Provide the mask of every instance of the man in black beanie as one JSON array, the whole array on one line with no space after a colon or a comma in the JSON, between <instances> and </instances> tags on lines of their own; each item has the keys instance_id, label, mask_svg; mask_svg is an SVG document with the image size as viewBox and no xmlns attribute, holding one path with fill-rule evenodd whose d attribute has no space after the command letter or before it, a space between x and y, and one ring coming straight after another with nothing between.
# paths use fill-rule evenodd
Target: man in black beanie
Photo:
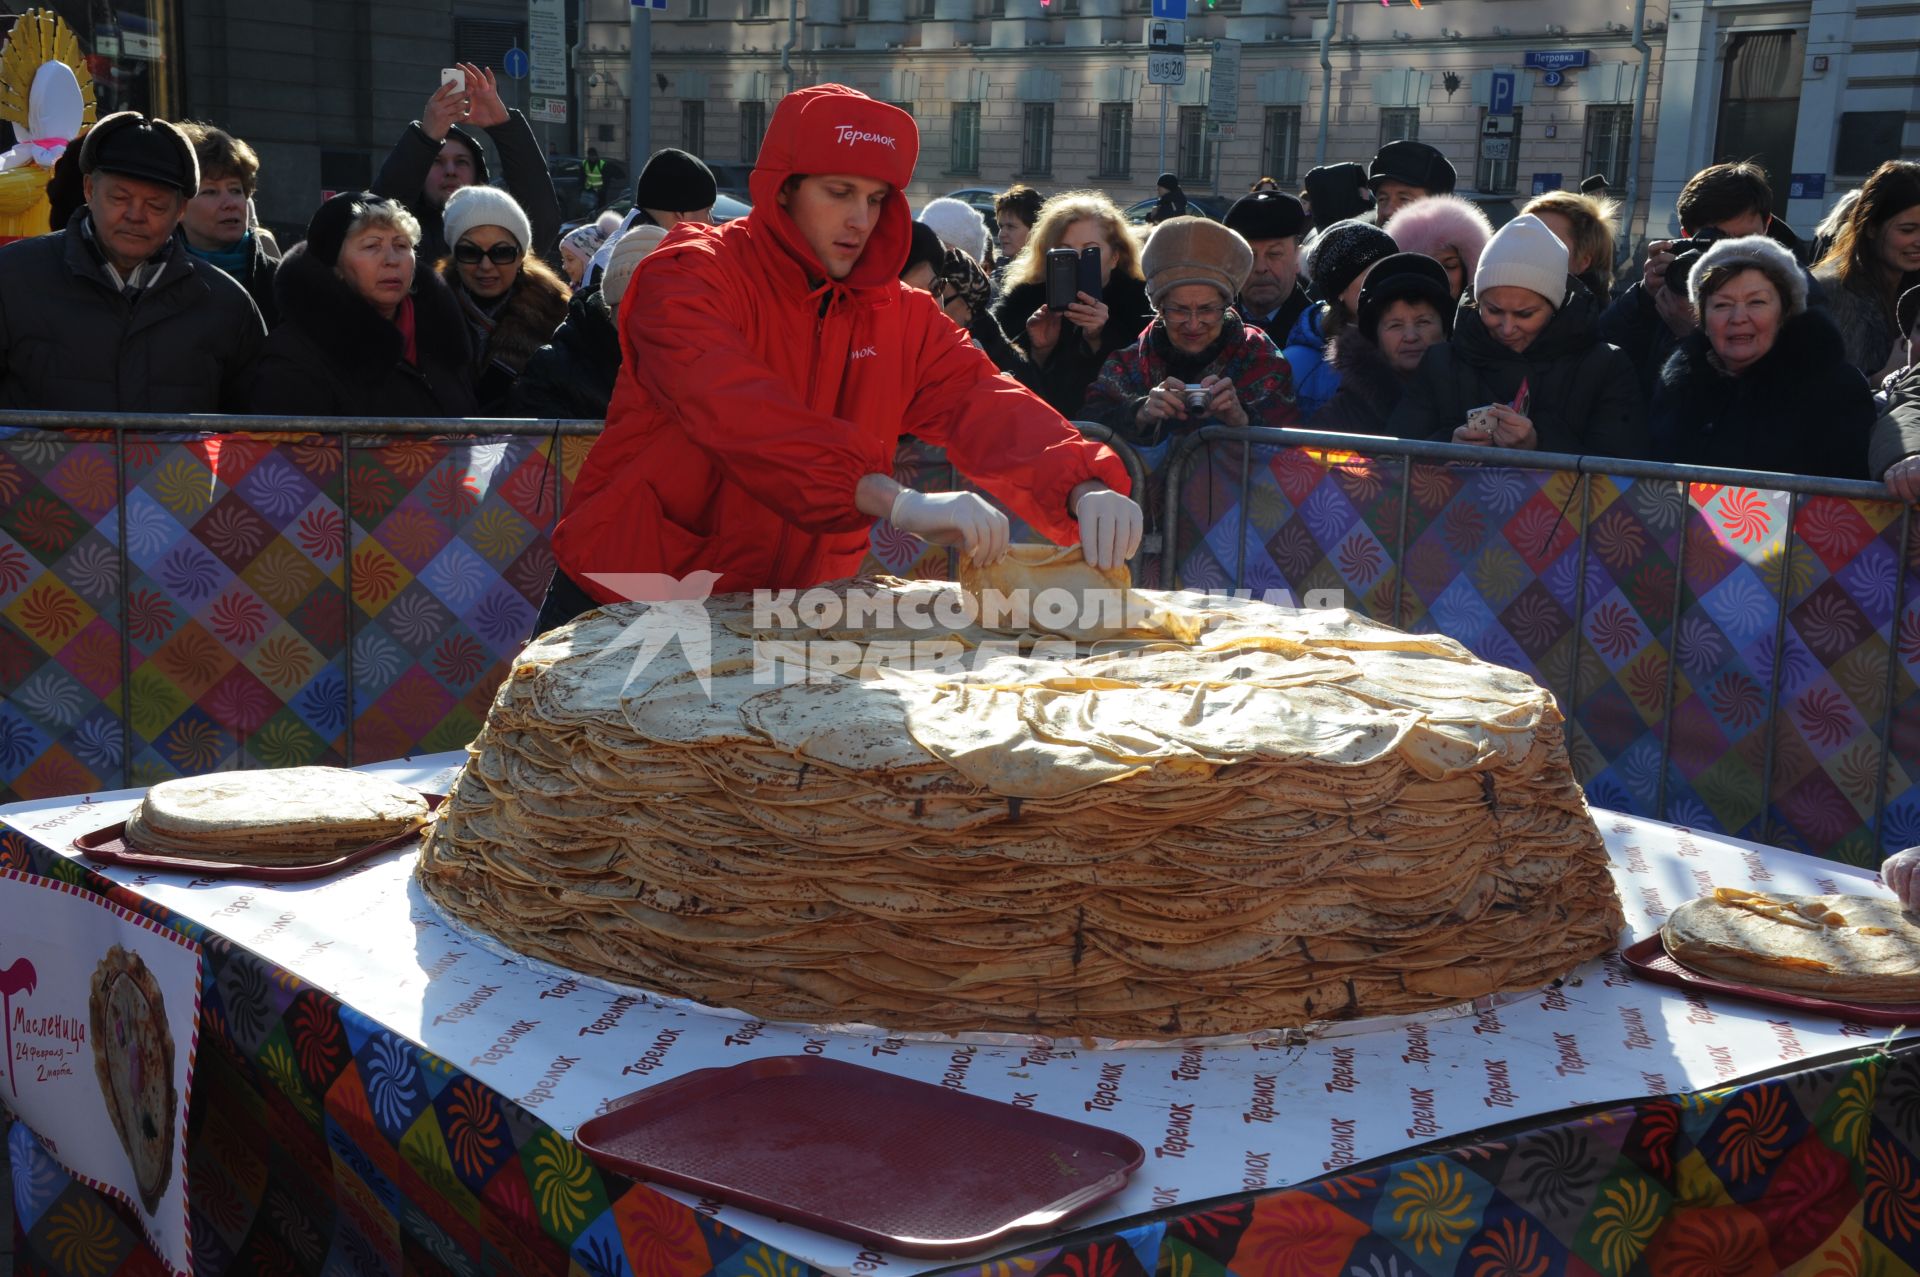
<instances>
[{"instance_id":1,"label":"man in black beanie","mask_svg":"<svg viewBox=\"0 0 1920 1277\"><path fill-rule=\"evenodd\" d=\"M1300 248L1310 223L1305 208L1296 197L1280 192L1262 191L1238 199L1225 216L1225 225L1246 239L1253 253L1253 268L1238 297L1238 310L1244 322L1261 329L1281 347L1295 323L1312 301L1299 279Z\"/></svg>"},{"instance_id":2,"label":"man in black beanie","mask_svg":"<svg viewBox=\"0 0 1920 1277\"><path fill-rule=\"evenodd\" d=\"M0 408L85 412L212 413L242 411L265 329L253 300L228 274L189 253L177 230L187 202L199 189L199 168L194 148L173 124L129 111L109 115L90 130L78 151L85 201L61 230L0 248Z\"/></svg>"},{"instance_id":3,"label":"man in black beanie","mask_svg":"<svg viewBox=\"0 0 1920 1277\"><path fill-rule=\"evenodd\" d=\"M636 180L633 208L592 259L586 277L590 285L603 275L614 245L625 232L639 225L656 225L667 231L684 221L712 225L712 209L718 198L716 179L707 165L697 157L678 148L665 148L651 156Z\"/></svg>"},{"instance_id":4,"label":"man in black beanie","mask_svg":"<svg viewBox=\"0 0 1920 1277\"><path fill-rule=\"evenodd\" d=\"M1425 143L1407 139L1388 142L1377 152L1368 168L1368 184L1375 196L1377 225L1385 227L1396 212L1417 200L1428 196L1453 193L1457 178L1455 168L1437 149Z\"/></svg>"},{"instance_id":5,"label":"man in black beanie","mask_svg":"<svg viewBox=\"0 0 1920 1277\"><path fill-rule=\"evenodd\" d=\"M1160 175L1157 181L1158 201L1146 220L1152 225L1188 214L1188 201L1176 173L1168 172Z\"/></svg>"},{"instance_id":6,"label":"man in black beanie","mask_svg":"<svg viewBox=\"0 0 1920 1277\"><path fill-rule=\"evenodd\" d=\"M472 64L456 64L460 79L446 82L428 99L421 119L410 124L384 162L371 187L375 193L404 202L421 225L420 262L431 265L452 251L444 236L442 213L449 195L464 186L490 184L486 153L477 134L461 124L477 126L493 139L503 162L505 187L527 214L533 232L527 253L539 257L555 250L561 223L560 203L539 144L525 116L504 106L492 71Z\"/></svg>"}]
</instances>

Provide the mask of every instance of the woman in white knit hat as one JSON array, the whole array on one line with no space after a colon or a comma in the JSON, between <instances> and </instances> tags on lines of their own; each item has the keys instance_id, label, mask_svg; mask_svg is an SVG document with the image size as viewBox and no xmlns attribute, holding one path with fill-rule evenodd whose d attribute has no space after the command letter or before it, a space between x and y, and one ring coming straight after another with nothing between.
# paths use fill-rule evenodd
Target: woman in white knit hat
<instances>
[{"instance_id":1,"label":"woman in white knit hat","mask_svg":"<svg viewBox=\"0 0 1920 1277\"><path fill-rule=\"evenodd\" d=\"M452 254L440 264L440 273L455 293L470 329L476 353L475 390L483 414L504 409L513 384L535 352L549 341L567 313L571 290L556 272L528 252L533 235L528 217L510 194L492 186L468 186L455 191L446 201L442 223Z\"/></svg>"},{"instance_id":2,"label":"woman in white knit hat","mask_svg":"<svg viewBox=\"0 0 1920 1277\"><path fill-rule=\"evenodd\" d=\"M1389 423L1392 435L1515 449L1634 458L1646 456L1645 410L1629 359L1597 335L1598 302L1568 274L1568 249L1539 218L1524 214L1502 228L1485 246L1475 271L1473 300L1461 303L1450 342L1429 348Z\"/></svg>"}]
</instances>

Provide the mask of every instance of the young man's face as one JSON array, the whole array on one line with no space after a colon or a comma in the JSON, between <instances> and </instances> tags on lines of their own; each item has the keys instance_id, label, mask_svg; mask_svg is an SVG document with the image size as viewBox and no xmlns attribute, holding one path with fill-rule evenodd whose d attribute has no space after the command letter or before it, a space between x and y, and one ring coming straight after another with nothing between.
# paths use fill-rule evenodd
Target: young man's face
<instances>
[{"instance_id":1,"label":"young man's face","mask_svg":"<svg viewBox=\"0 0 1920 1277\"><path fill-rule=\"evenodd\" d=\"M805 176L793 189L782 189L777 197L830 278L843 280L852 272L878 223L884 204L892 189L889 184L878 180L850 175Z\"/></svg>"}]
</instances>

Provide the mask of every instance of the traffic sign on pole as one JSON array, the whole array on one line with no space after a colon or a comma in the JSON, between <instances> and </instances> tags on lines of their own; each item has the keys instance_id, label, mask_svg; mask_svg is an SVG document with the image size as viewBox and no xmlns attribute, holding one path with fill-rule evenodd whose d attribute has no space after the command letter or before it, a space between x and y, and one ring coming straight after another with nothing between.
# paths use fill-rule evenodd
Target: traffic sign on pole
<instances>
[{"instance_id":1,"label":"traffic sign on pole","mask_svg":"<svg viewBox=\"0 0 1920 1277\"><path fill-rule=\"evenodd\" d=\"M516 45L508 50L503 57L503 69L510 78L518 80L526 78L530 67L530 59L526 50L520 48Z\"/></svg>"},{"instance_id":2,"label":"traffic sign on pole","mask_svg":"<svg viewBox=\"0 0 1920 1277\"><path fill-rule=\"evenodd\" d=\"M1188 0L1151 0L1151 17L1185 22L1188 16Z\"/></svg>"},{"instance_id":3,"label":"traffic sign on pole","mask_svg":"<svg viewBox=\"0 0 1920 1277\"><path fill-rule=\"evenodd\" d=\"M565 25L565 0L528 0L528 23L531 88L533 94L564 98L568 92L568 53Z\"/></svg>"},{"instance_id":4,"label":"traffic sign on pole","mask_svg":"<svg viewBox=\"0 0 1920 1277\"><path fill-rule=\"evenodd\" d=\"M1508 71L1494 71L1491 76L1488 111L1490 115L1511 115L1514 109L1516 89L1516 74Z\"/></svg>"},{"instance_id":5,"label":"traffic sign on pole","mask_svg":"<svg viewBox=\"0 0 1920 1277\"><path fill-rule=\"evenodd\" d=\"M1153 85L1184 85L1186 77L1186 55L1180 52L1155 52L1148 55L1148 84Z\"/></svg>"},{"instance_id":6,"label":"traffic sign on pole","mask_svg":"<svg viewBox=\"0 0 1920 1277\"><path fill-rule=\"evenodd\" d=\"M1209 100L1207 106L1207 119L1216 122L1231 122L1237 120L1239 107L1239 88L1241 57L1241 42L1233 39L1221 39L1213 42L1213 52L1209 82Z\"/></svg>"}]
</instances>

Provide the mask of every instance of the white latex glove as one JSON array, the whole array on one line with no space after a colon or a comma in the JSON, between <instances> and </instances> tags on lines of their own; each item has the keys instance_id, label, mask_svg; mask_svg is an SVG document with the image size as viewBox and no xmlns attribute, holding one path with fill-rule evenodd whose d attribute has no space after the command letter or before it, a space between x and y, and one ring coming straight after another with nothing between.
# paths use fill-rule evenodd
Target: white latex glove
<instances>
[{"instance_id":1,"label":"white latex glove","mask_svg":"<svg viewBox=\"0 0 1920 1277\"><path fill-rule=\"evenodd\" d=\"M972 492L927 493L903 488L894 500L888 521L896 528L937 544L960 546L976 565L989 566L1003 559L1010 548L1010 524L1006 515Z\"/></svg>"},{"instance_id":2,"label":"white latex glove","mask_svg":"<svg viewBox=\"0 0 1920 1277\"><path fill-rule=\"evenodd\" d=\"M1138 550L1143 530L1143 512L1131 498L1110 489L1100 488L1089 491L1082 496L1075 511L1079 524L1084 557L1096 570L1123 566Z\"/></svg>"},{"instance_id":3,"label":"white latex glove","mask_svg":"<svg viewBox=\"0 0 1920 1277\"><path fill-rule=\"evenodd\" d=\"M1895 854L1884 861L1880 871L1882 880L1908 910L1920 912L1920 847L1913 847Z\"/></svg>"}]
</instances>

